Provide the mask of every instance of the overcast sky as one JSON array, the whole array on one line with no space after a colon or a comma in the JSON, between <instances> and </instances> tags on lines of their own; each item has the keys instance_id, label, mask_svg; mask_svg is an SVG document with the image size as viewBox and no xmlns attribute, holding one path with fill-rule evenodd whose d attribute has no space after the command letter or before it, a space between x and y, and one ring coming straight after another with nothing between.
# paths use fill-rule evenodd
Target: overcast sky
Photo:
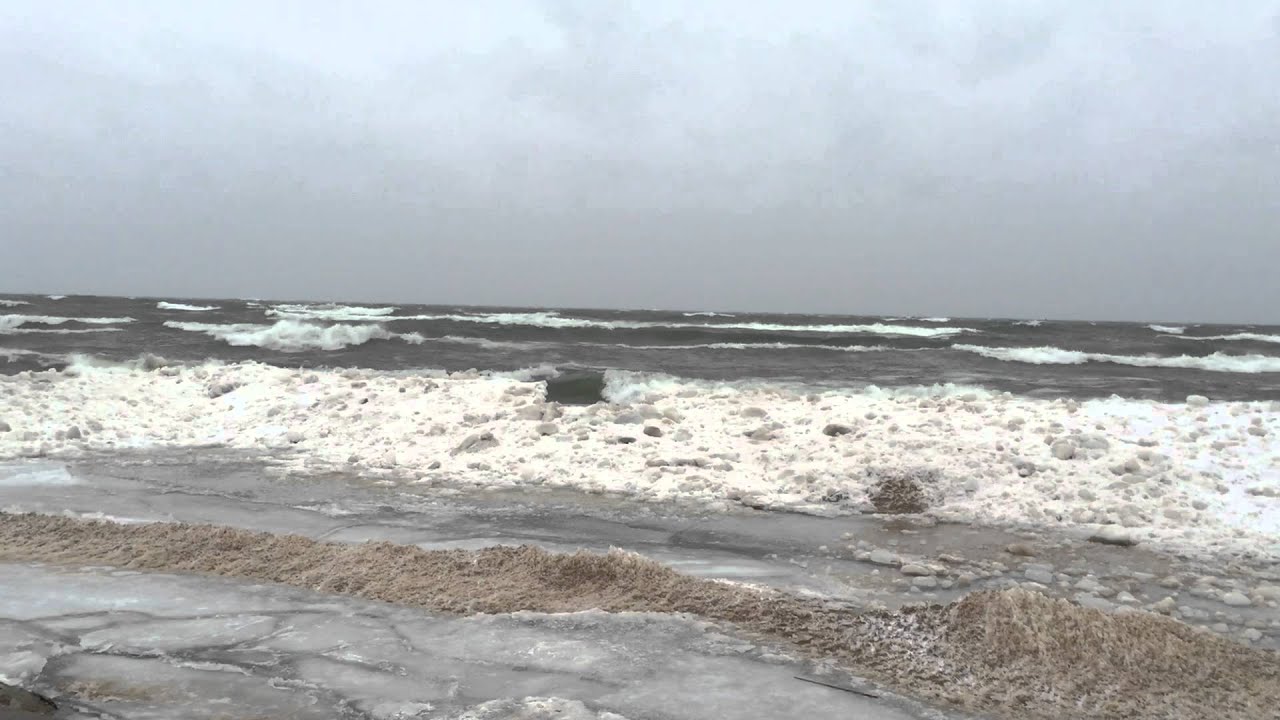
<instances>
[{"instance_id":1,"label":"overcast sky","mask_svg":"<svg viewBox=\"0 0 1280 720\"><path fill-rule=\"evenodd\" d=\"M0 5L0 291L367 300L486 304L1280 322L1280 0L1097 2L741 2L737 0L476 2L65 2L9 0Z\"/></svg>"}]
</instances>

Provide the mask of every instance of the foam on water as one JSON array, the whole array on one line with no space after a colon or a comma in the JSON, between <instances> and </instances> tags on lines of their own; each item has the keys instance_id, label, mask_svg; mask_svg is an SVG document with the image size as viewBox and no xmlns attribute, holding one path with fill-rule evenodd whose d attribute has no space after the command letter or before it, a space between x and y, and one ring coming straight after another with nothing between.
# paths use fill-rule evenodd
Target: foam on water
<instances>
[{"instance_id":1,"label":"foam on water","mask_svg":"<svg viewBox=\"0 0 1280 720\"><path fill-rule=\"evenodd\" d=\"M1037 327L1043 325L1044 320L1035 319L1030 320L1026 320L1014 321L1012 324L1016 326L1020 326Z\"/></svg>"},{"instance_id":2,"label":"foam on water","mask_svg":"<svg viewBox=\"0 0 1280 720\"><path fill-rule=\"evenodd\" d=\"M643 350L700 350L704 349L721 350L821 350L841 352L872 352L885 351L894 349L886 346L835 346L776 342L762 343L721 342L717 343L674 345L646 345L642 346L622 345L614 345L614 347Z\"/></svg>"},{"instance_id":3,"label":"foam on water","mask_svg":"<svg viewBox=\"0 0 1280 720\"><path fill-rule=\"evenodd\" d=\"M1280 406L1266 403L1164 403L1124 400L1050 401L953 386L833 391L766 381L722 383L616 371L606 372L605 395L613 404L557 407L542 400L550 367L514 373L383 372L367 370L318 371L241 363L187 367L75 367L69 372L0 377L5 404L0 413L11 432L0 432L0 458L73 457L92 450L213 445L269 452L289 447L282 459L302 475L333 470L489 486L539 485L624 493L643 499L713 501L750 498L752 504L781 508L817 507L833 496L851 508L868 510L880 477L905 471L928 479L929 511L940 519L995 524L1096 528L1100 524L1124 525L1135 538L1199 553L1248 552L1280 557L1274 538L1280 526ZM657 438L643 432L642 422L661 431ZM82 432L68 438L71 424Z\"/></svg>"},{"instance_id":4,"label":"foam on water","mask_svg":"<svg viewBox=\"0 0 1280 720\"><path fill-rule=\"evenodd\" d=\"M24 326L33 325L48 325L57 326L71 322L94 325L109 325L130 323L135 321L130 317L72 317L37 315L9 314L0 316L0 334L7 334L16 332L31 331L32 329Z\"/></svg>"},{"instance_id":5,"label":"foam on water","mask_svg":"<svg viewBox=\"0 0 1280 720\"><path fill-rule=\"evenodd\" d=\"M162 310L173 310L195 312L200 312L218 310L219 306L210 305L206 306L160 301L156 307Z\"/></svg>"},{"instance_id":6,"label":"foam on water","mask_svg":"<svg viewBox=\"0 0 1280 720\"><path fill-rule=\"evenodd\" d=\"M275 305L266 311L267 316L329 320L369 320L388 316L395 312L396 307L370 307L354 306L331 303L323 304L287 304Z\"/></svg>"},{"instance_id":7,"label":"foam on water","mask_svg":"<svg viewBox=\"0 0 1280 720\"><path fill-rule=\"evenodd\" d=\"M1141 367L1192 369L1216 372L1253 374L1268 372L1280 372L1280 357L1253 354L1247 355L1232 355L1218 352L1205 356L1133 356L1069 350L1053 347L992 347L964 344L954 344L951 348L973 353L997 360L1041 365L1048 364L1077 365L1092 362L1102 362Z\"/></svg>"},{"instance_id":8,"label":"foam on water","mask_svg":"<svg viewBox=\"0 0 1280 720\"><path fill-rule=\"evenodd\" d=\"M192 332L200 332L234 346L250 346L285 352L297 352L314 349L335 350L366 343L372 340L398 339L414 344L421 344L425 339L418 333L394 333L377 324L352 325L344 324L322 325L295 320L280 320L271 325L249 324L217 324L169 321L163 324L169 328Z\"/></svg>"},{"instance_id":9,"label":"foam on water","mask_svg":"<svg viewBox=\"0 0 1280 720\"><path fill-rule=\"evenodd\" d=\"M31 304L27 301L6 299L0 299L0 307L14 307Z\"/></svg>"},{"instance_id":10,"label":"foam on water","mask_svg":"<svg viewBox=\"0 0 1280 720\"><path fill-rule=\"evenodd\" d=\"M63 356L25 349L19 348L0 348L0 357L9 362L13 362L22 358L35 358L44 361L59 361L63 359Z\"/></svg>"},{"instance_id":11,"label":"foam on water","mask_svg":"<svg viewBox=\"0 0 1280 720\"><path fill-rule=\"evenodd\" d=\"M1178 335L1182 335L1186 329L1184 326L1170 326L1154 324L1147 325L1147 327L1156 332Z\"/></svg>"},{"instance_id":12,"label":"foam on water","mask_svg":"<svg viewBox=\"0 0 1280 720\"><path fill-rule=\"evenodd\" d=\"M1185 336L1186 339L1212 341L1216 340L1231 341L1247 341L1271 343L1280 343L1280 335L1274 335L1245 332L1214 336Z\"/></svg>"},{"instance_id":13,"label":"foam on water","mask_svg":"<svg viewBox=\"0 0 1280 720\"><path fill-rule=\"evenodd\" d=\"M419 315L388 317L387 320L429 320L467 323L526 326L559 329L580 329L589 328L610 330L631 329L707 329L818 333L871 334L890 336L946 337L968 332L979 332L975 329L963 327L919 327L881 323L859 324L787 324L756 322L695 323L618 320L606 320L563 316L553 311L528 312Z\"/></svg>"}]
</instances>

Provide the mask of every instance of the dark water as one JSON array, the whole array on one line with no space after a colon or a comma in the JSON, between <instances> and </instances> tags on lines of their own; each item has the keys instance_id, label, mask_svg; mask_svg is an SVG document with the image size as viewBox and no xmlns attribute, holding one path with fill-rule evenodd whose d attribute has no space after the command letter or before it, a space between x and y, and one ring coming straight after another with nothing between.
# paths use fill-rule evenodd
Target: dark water
<instances>
[{"instance_id":1,"label":"dark water","mask_svg":"<svg viewBox=\"0 0 1280 720\"><path fill-rule=\"evenodd\" d=\"M1193 392L1222 400L1280 399L1280 326L1188 325L1181 334L1132 323L1043 322L1037 325L1003 319L922 319L817 315L732 314L715 316L659 311L547 310L406 305L374 307L380 314L338 306L285 307L283 303L234 300L185 301L218 309L200 312L157 308L158 299L21 296L2 296L25 304L0 306L0 374L62 366L73 353L126 362L148 352L175 361L258 361L287 366L515 370L543 365L650 372L717 380L766 379L804 382L829 386L967 384L1033 395L1091 397L1111 395L1178 400ZM83 318L132 318L134 322L84 323ZM202 323L205 327L177 328L165 323Z\"/></svg>"}]
</instances>

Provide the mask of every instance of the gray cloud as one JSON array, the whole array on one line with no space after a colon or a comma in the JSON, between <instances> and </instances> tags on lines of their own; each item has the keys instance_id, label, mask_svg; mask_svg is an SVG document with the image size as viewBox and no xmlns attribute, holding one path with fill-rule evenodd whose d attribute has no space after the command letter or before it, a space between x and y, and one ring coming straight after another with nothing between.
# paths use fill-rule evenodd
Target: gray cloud
<instances>
[{"instance_id":1,"label":"gray cloud","mask_svg":"<svg viewBox=\"0 0 1280 720\"><path fill-rule=\"evenodd\" d=\"M0 21L0 290L220 296L298 297L467 303L1196 320L1280 321L1280 172L1280 1L1235 3L1228 12L1198 3L795 2L759 9L732 2L682 3L387 3L374 13L335 3L223 3L198 10L168 3L67 4L10 2Z\"/></svg>"}]
</instances>

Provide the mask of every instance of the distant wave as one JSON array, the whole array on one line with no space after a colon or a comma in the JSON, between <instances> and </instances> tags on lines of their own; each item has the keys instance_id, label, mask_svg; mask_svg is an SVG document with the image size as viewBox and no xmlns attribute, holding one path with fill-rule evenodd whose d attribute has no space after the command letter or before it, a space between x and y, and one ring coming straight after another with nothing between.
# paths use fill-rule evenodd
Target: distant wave
<instances>
[{"instance_id":1,"label":"distant wave","mask_svg":"<svg viewBox=\"0 0 1280 720\"><path fill-rule=\"evenodd\" d=\"M723 342L719 343L675 345L646 345L642 346L624 345L612 346L627 349L650 350L698 350L705 349L728 350L790 350L795 349L846 352L872 352L885 351L894 349L884 346L834 346L811 344L773 342L769 343L745 343Z\"/></svg>"},{"instance_id":2,"label":"distant wave","mask_svg":"<svg viewBox=\"0 0 1280 720\"><path fill-rule=\"evenodd\" d=\"M333 303L311 305L307 304L283 304L273 306L266 311L266 315L277 317L288 317L312 319L339 320L368 320L390 315L395 312L396 307L372 307L352 306Z\"/></svg>"},{"instance_id":3,"label":"distant wave","mask_svg":"<svg viewBox=\"0 0 1280 720\"><path fill-rule=\"evenodd\" d=\"M896 335L922 337L945 337L967 332L979 332L973 328L953 327L919 327L881 323L863 324L846 324L798 325L752 322L703 323L613 320L605 320L562 316L552 311L533 312L421 315L384 317L379 319L389 321L418 320L449 321L466 323L527 326L560 329L571 328L575 329L590 328L611 330L628 329L661 329L752 330L758 331Z\"/></svg>"},{"instance_id":4,"label":"distant wave","mask_svg":"<svg viewBox=\"0 0 1280 720\"><path fill-rule=\"evenodd\" d=\"M65 357L61 355L57 355L19 348L0 348L0 358L7 362L14 362L24 359L35 359L45 363L65 361Z\"/></svg>"},{"instance_id":5,"label":"distant wave","mask_svg":"<svg viewBox=\"0 0 1280 720\"><path fill-rule=\"evenodd\" d=\"M118 328L66 329L35 328L25 327L31 325L47 325L58 326L70 322L94 325L110 325L128 323L135 321L130 317L75 317L18 315L0 315L0 334L37 333L42 332L46 333L67 334L112 331L120 329Z\"/></svg>"},{"instance_id":6,"label":"distant wave","mask_svg":"<svg viewBox=\"0 0 1280 720\"><path fill-rule=\"evenodd\" d=\"M731 318L736 316L728 313L722 313L711 311L697 311L695 312L685 312L681 314L686 317L727 317Z\"/></svg>"},{"instance_id":7,"label":"distant wave","mask_svg":"<svg viewBox=\"0 0 1280 720\"><path fill-rule=\"evenodd\" d=\"M917 319L924 322L943 323L950 322L952 318L946 317L925 317Z\"/></svg>"},{"instance_id":8,"label":"distant wave","mask_svg":"<svg viewBox=\"0 0 1280 720\"><path fill-rule=\"evenodd\" d=\"M1103 362L1140 367L1154 367L1192 369L1217 372L1248 373L1280 372L1280 357L1260 355L1232 355L1217 353L1206 356L1133 356L1075 351L1052 347L1013 348L955 344L951 348L976 354L997 360L1042 365L1050 364L1077 365L1092 362Z\"/></svg>"},{"instance_id":9,"label":"distant wave","mask_svg":"<svg viewBox=\"0 0 1280 720\"><path fill-rule=\"evenodd\" d=\"M163 324L167 327L190 332L199 332L237 347L257 347L285 352L294 352L317 349L322 350L337 350L379 339L397 339L415 344L423 343L424 338L418 333L396 334L377 324L356 325L336 324L327 326L292 320L281 320L271 325L249 324L216 324L168 321Z\"/></svg>"},{"instance_id":10,"label":"distant wave","mask_svg":"<svg viewBox=\"0 0 1280 720\"><path fill-rule=\"evenodd\" d=\"M1272 343L1280 343L1280 335L1271 335L1245 332L1225 335L1211 336L1182 336L1186 339L1191 340L1212 340L1235 341L1250 341Z\"/></svg>"},{"instance_id":11,"label":"distant wave","mask_svg":"<svg viewBox=\"0 0 1280 720\"><path fill-rule=\"evenodd\" d=\"M1181 335L1185 332L1186 328L1183 326L1170 326L1154 324L1146 326L1152 331L1170 334Z\"/></svg>"},{"instance_id":12,"label":"distant wave","mask_svg":"<svg viewBox=\"0 0 1280 720\"><path fill-rule=\"evenodd\" d=\"M63 295L48 295L46 299L53 300L59 300L64 299L69 296Z\"/></svg>"},{"instance_id":13,"label":"distant wave","mask_svg":"<svg viewBox=\"0 0 1280 720\"><path fill-rule=\"evenodd\" d=\"M219 306L207 306L191 305L179 303L173 303L165 301L157 302L157 308L163 310L174 310L196 312L210 311L219 309Z\"/></svg>"},{"instance_id":14,"label":"distant wave","mask_svg":"<svg viewBox=\"0 0 1280 720\"><path fill-rule=\"evenodd\" d=\"M9 307L14 307L22 305L26 305L30 304L28 301L4 299L0 299L0 306Z\"/></svg>"},{"instance_id":15,"label":"distant wave","mask_svg":"<svg viewBox=\"0 0 1280 720\"><path fill-rule=\"evenodd\" d=\"M469 345L489 349L502 349L525 350L551 347L561 345L557 343L549 343L533 341L508 341L494 340L487 338L449 335L435 338L427 338L427 341L454 344Z\"/></svg>"},{"instance_id":16,"label":"distant wave","mask_svg":"<svg viewBox=\"0 0 1280 720\"><path fill-rule=\"evenodd\" d=\"M1038 327L1042 325L1044 321L1037 319L1030 320L1022 320L1013 322L1012 324L1017 326L1021 326Z\"/></svg>"},{"instance_id":17,"label":"distant wave","mask_svg":"<svg viewBox=\"0 0 1280 720\"><path fill-rule=\"evenodd\" d=\"M754 343L728 342L696 344L645 345L579 342L571 345L597 347L608 350L679 351L702 350L809 350L853 353L886 351L895 349L887 346L842 346L776 342ZM428 338L427 341L470 345L491 349L527 350L552 347L565 347L564 343L553 343L533 341L503 341L477 337L457 336L445 336L434 338Z\"/></svg>"}]
</instances>

